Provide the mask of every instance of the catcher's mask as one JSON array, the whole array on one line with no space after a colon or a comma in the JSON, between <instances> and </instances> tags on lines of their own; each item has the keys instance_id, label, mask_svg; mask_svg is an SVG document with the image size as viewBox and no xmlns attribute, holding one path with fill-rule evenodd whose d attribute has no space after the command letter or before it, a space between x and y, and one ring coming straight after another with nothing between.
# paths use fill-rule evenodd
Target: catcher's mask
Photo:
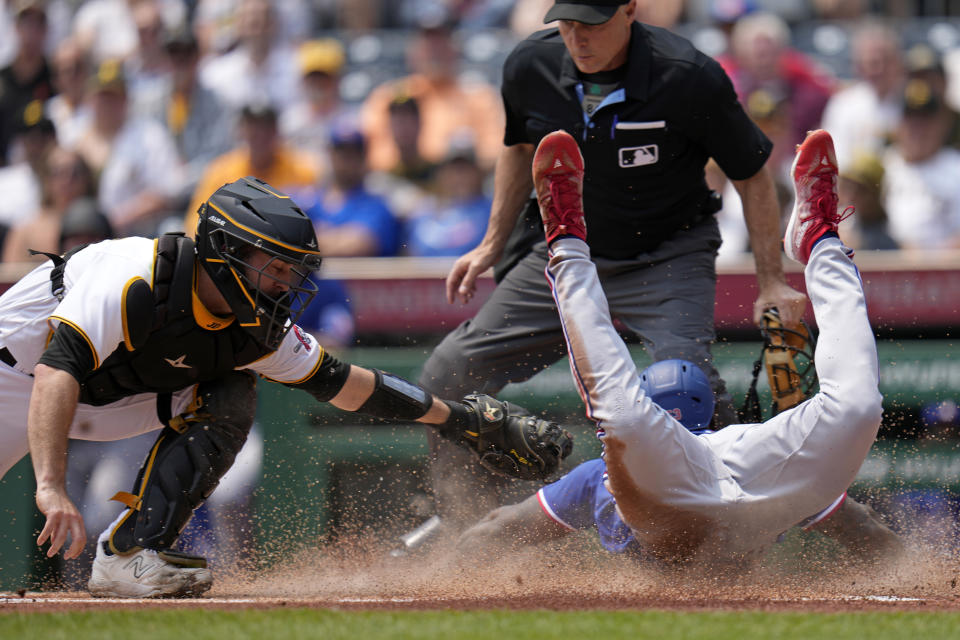
<instances>
[{"instance_id":1,"label":"catcher's mask","mask_svg":"<svg viewBox=\"0 0 960 640\"><path fill-rule=\"evenodd\" d=\"M198 210L199 218L196 234L196 248L199 261L231 308L240 325L269 348L277 348L286 333L316 294L318 287L308 278L322 263L312 222L291 199L259 179L248 177L220 187Z\"/></svg>"},{"instance_id":2,"label":"catcher's mask","mask_svg":"<svg viewBox=\"0 0 960 640\"><path fill-rule=\"evenodd\" d=\"M695 363L681 359L672 359L656 362L646 368L640 375L641 387L650 399L672 415L692 433L698 435L711 431L709 427L713 416L715 401L712 388L707 377Z\"/></svg>"}]
</instances>

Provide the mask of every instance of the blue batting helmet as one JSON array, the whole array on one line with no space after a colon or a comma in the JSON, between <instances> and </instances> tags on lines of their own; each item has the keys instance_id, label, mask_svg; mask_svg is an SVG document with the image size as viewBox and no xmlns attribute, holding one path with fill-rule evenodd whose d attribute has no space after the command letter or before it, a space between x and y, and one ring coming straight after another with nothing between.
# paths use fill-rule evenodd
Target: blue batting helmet
<instances>
[{"instance_id":1,"label":"blue batting helmet","mask_svg":"<svg viewBox=\"0 0 960 640\"><path fill-rule=\"evenodd\" d=\"M690 361L678 359L671 359L656 362L645 369L640 375L641 387L652 401L656 403L675 418L691 432L697 435L708 431L713 414L715 402L713 392L707 377L699 367Z\"/></svg>"}]
</instances>

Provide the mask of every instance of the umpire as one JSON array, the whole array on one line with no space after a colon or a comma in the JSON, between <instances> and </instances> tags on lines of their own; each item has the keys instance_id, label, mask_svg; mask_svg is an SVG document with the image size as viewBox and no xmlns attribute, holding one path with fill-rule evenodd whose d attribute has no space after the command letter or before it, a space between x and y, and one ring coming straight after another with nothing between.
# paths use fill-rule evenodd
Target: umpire
<instances>
[{"instance_id":1,"label":"umpire","mask_svg":"<svg viewBox=\"0 0 960 640\"><path fill-rule=\"evenodd\" d=\"M539 228L527 229L524 219L539 219L532 192L531 163L537 143L549 132L561 128L575 136L589 169L582 186L590 249L613 315L640 338L654 361L675 358L694 361L707 373L718 400L714 426L724 426L736 419L731 399L713 364L709 346L715 338L713 313L716 283L715 258L721 240L715 216L721 202L705 183L704 168L711 156L734 183L742 199L760 286L752 315L759 325L764 309L778 307L786 325L799 323L807 298L787 285L781 264L779 212L772 179L765 165L773 145L743 112L730 81L719 64L670 31L635 22L638 0L556 0L543 21L559 21L558 27L534 33L515 48L504 64L502 90L506 113L505 146L496 164L494 201L487 231L480 245L456 261L445 283L448 302L471 300L477 277L495 264L498 286L473 319L464 322L439 344L425 364L420 385L443 397L476 390L492 394L508 383L526 380L564 355L564 337L555 304L544 278L548 252ZM506 486L468 467L469 458L429 433L433 450L433 480L440 516L457 530L497 505ZM524 234L540 238L524 246Z\"/></svg>"}]
</instances>

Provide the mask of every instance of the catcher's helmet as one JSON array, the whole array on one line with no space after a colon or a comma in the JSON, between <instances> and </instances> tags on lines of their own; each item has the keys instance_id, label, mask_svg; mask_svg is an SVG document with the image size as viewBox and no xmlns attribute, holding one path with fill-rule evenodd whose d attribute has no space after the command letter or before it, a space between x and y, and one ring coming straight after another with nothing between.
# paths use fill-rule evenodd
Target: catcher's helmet
<instances>
[{"instance_id":1,"label":"catcher's helmet","mask_svg":"<svg viewBox=\"0 0 960 640\"><path fill-rule=\"evenodd\" d=\"M310 219L290 198L259 179L247 177L221 187L200 206L195 240L198 259L231 308L241 326L270 348L277 348L286 333L316 294L316 285L309 280L310 273L320 267L321 261L314 229ZM272 277L266 271L275 259L293 265L291 282L284 281L285 292L271 295L262 289ZM248 262L255 249L267 254L269 261L258 269Z\"/></svg>"},{"instance_id":2,"label":"catcher's helmet","mask_svg":"<svg viewBox=\"0 0 960 640\"><path fill-rule=\"evenodd\" d=\"M708 378L698 366L691 362L679 359L671 359L653 363L640 374L641 387L650 399L672 415L690 431L698 435L708 431L713 415L715 400Z\"/></svg>"}]
</instances>

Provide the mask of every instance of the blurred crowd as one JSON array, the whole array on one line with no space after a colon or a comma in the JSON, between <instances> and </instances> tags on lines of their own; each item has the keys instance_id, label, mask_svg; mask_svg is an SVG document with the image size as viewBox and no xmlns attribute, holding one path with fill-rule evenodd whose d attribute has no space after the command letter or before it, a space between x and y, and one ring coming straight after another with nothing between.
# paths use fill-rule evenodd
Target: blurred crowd
<instances>
[{"instance_id":1,"label":"blurred crowd","mask_svg":"<svg viewBox=\"0 0 960 640\"><path fill-rule=\"evenodd\" d=\"M219 186L245 175L257 176L291 195L315 222L325 256L454 256L474 247L485 233L494 165L501 143L504 117L498 89L500 63L516 42L540 27L550 0L3 0L0 21L0 240L4 263L45 259L28 251L61 251L65 232L81 239L194 230L197 205ZM644 0L639 4L643 21L679 31L724 65L747 111L777 144L771 162L781 181L784 211L790 207L789 168L794 146L808 129L823 126L833 134L842 166L841 200L859 210L848 236L861 249L960 247L960 134L955 106L960 104L960 29L951 16L960 3L947 0ZM712 187L724 193L722 258L749 250L737 195L717 169L707 175Z\"/></svg>"}]
</instances>

